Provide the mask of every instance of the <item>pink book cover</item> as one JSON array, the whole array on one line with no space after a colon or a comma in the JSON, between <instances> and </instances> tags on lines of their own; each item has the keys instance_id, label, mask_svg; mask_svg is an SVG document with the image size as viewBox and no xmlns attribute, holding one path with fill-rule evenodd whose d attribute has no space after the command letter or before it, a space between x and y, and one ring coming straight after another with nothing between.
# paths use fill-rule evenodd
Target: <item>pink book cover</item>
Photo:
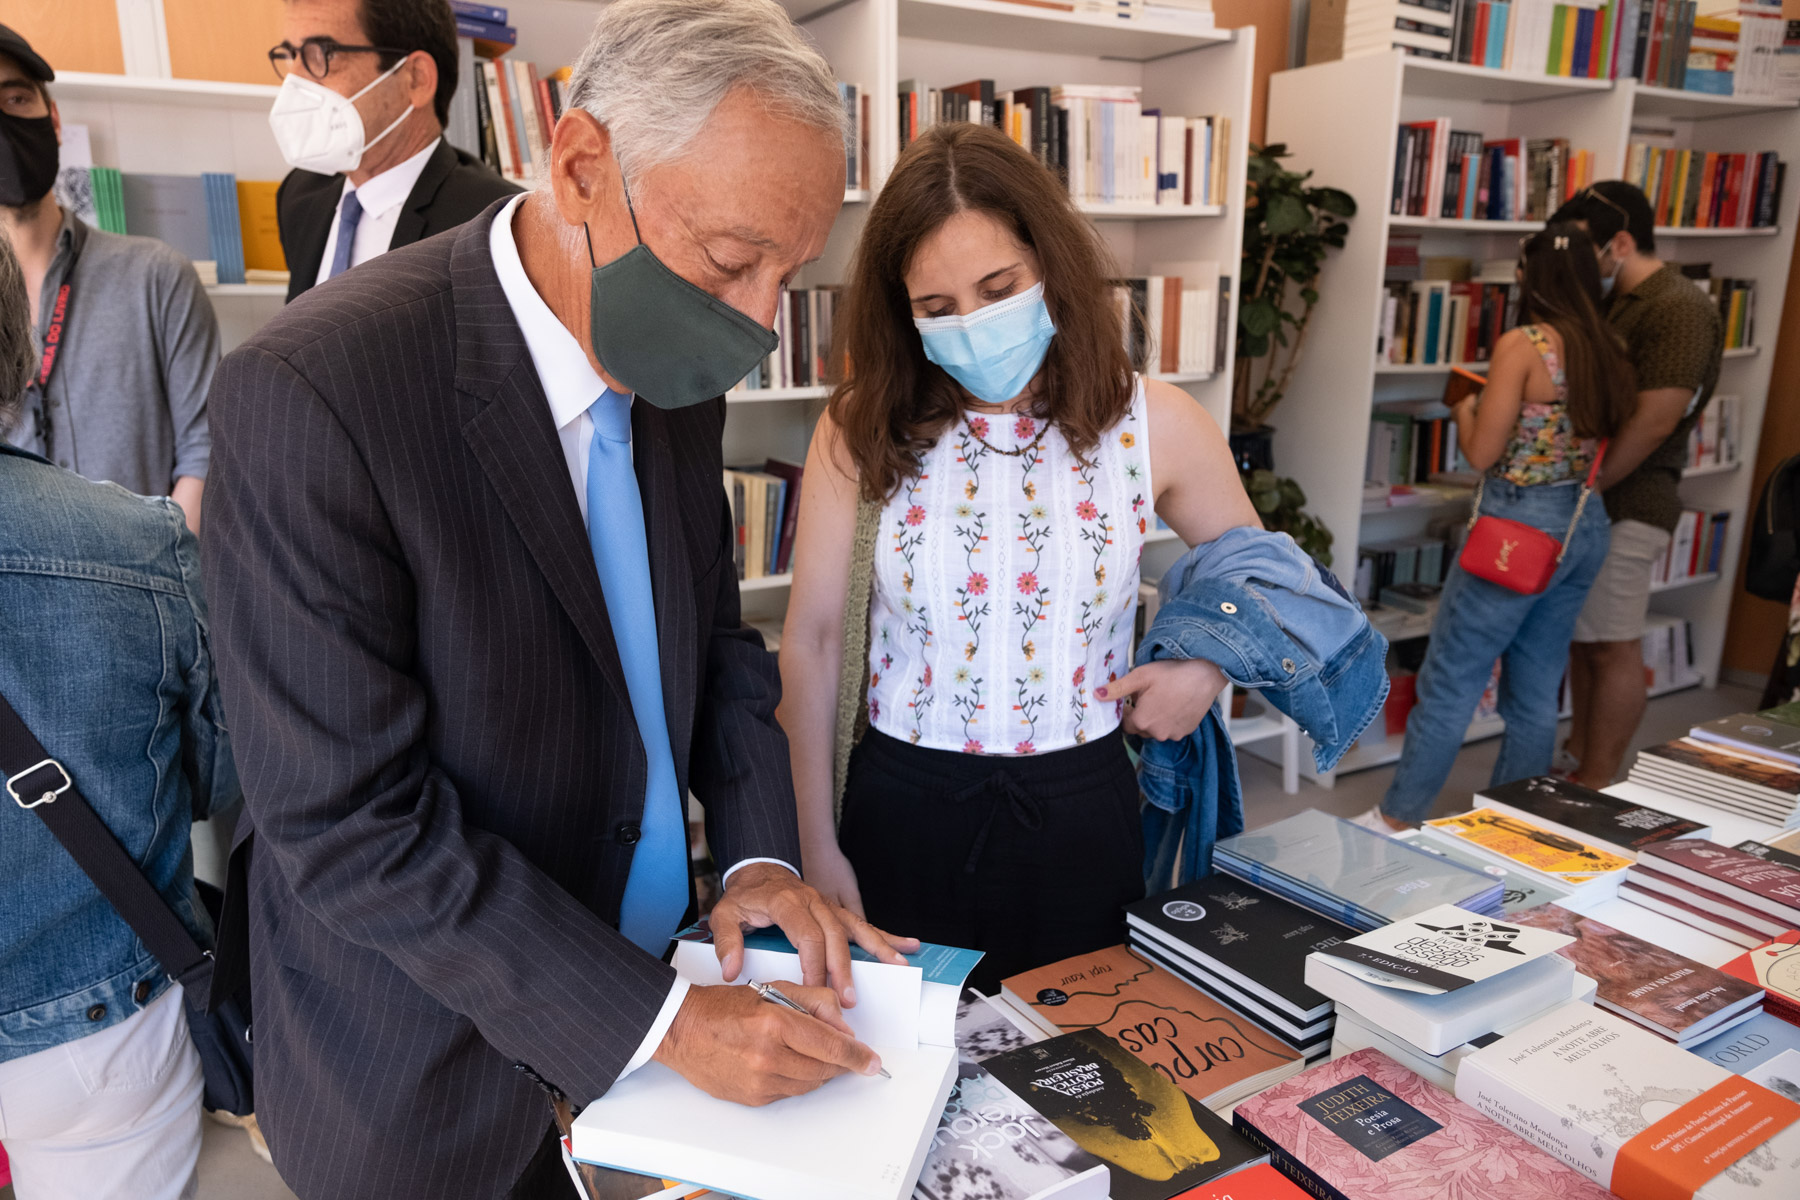
<instances>
[{"instance_id":1,"label":"pink book cover","mask_svg":"<svg viewBox=\"0 0 1800 1200\"><path fill-rule=\"evenodd\" d=\"M1800 908L1800 869L1764 859L1744 851L1700 839L1682 839L1643 848L1640 858L1661 861L1697 873L1724 885L1742 890L1788 908ZM1655 870L1656 861L1647 864Z\"/></svg>"},{"instance_id":2,"label":"pink book cover","mask_svg":"<svg viewBox=\"0 0 1800 1200\"><path fill-rule=\"evenodd\" d=\"M1610 1192L1375 1050L1364 1049L1309 1069L1237 1105L1233 1122L1256 1146L1269 1148L1272 1162L1303 1186L1316 1181L1352 1200L1611 1200Z\"/></svg>"}]
</instances>

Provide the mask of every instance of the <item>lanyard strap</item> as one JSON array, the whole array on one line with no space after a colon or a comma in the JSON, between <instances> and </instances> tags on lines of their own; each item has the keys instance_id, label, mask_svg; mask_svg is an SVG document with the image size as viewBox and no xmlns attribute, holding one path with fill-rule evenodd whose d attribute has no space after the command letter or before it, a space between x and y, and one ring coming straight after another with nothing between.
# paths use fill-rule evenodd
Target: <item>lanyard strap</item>
<instances>
[{"instance_id":1,"label":"lanyard strap","mask_svg":"<svg viewBox=\"0 0 1800 1200\"><path fill-rule=\"evenodd\" d=\"M72 283L66 280L59 287L46 331L38 378L35 385L41 390L47 385L58 359L64 338L70 300L72 293Z\"/></svg>"}]
</instances>

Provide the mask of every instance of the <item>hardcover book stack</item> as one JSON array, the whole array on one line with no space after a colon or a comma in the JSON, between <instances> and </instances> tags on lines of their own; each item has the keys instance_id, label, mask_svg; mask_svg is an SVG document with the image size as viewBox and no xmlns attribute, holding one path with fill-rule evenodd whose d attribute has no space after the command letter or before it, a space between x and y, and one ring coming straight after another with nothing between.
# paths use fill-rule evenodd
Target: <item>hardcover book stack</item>
<instances>
[{"instance_id":1,"label":"hardcover book stack","mask_svg":"<svg viewBox=\"0 0 1800 1200\"><path fill-rule=\"evenodd\" d=\"M1305 1065L1301 1053L1286 1041L1125 946L1117 946L1042 967L1003 981L1002 998L1049 1037L1086 1030L1102 1033L1122 1049L1172 1081L1198 1103L1214 1108L1223 1108L1298 1072Z\"/></svg>"},{"instance_id":2,"label":"hardcover book stack","mask_svg":"<svg viewBox=\"0 0 1800 1200\"><path fill-rule=\"evenodd\" d=\"M1688 1049L1760 1016L1764 1000L1762 991L1724 973L1555 904L1516 915L1516 923L1565 935L1573 940L1556 951L1574 964L1578 972L1597 983L1596 1004Z\"/></svg>"},{"instance_id":3,"label":"hardcover book stack","mask_svg":"<svg viewBox=\"0 0 1800 1200\"><path fill-rule=\"evenodd\" d=\"M760 467L727 468L724 474L724 487L732 512L736 536L734 555L739 580L751 580L788 572L796 530L803 466L770 458Z\"/></svg>"},{"instance_id":4,"label":"hardcover book stack","mask_svg":"<svg viewBox=\"0 0 1800 1200\"><path fill-rule=\"evenodd\" d=\"M1572 1005L1547 1015L1466 1059L1457 1075L1456 1098L1626 1199L1678 1196L1712 1200L1790 1195L1800 1164L1800 1104L1795 1104L1793 1074L1778 1058L1741 1075L1680 1048L1611 1013L1587 1005Z\"/></svg>"},{"instance_id":5,"label":"hardcover book stack","mask_svg":"<svg viewBox=\"0 0 1800 1200\"><path fill-rule=\"evenodd\" d=\"M1526 818L1484 807L1454 816L1426 821L1421 828L1421 840L1456 846L1508 872L1508 878L1519 878L1566 893L1559 903L1584 910L1615 896L1633 858L1559 832Z\"/></svg>"},{"instance_id":6,"label":"hardcover book stack","mask_svg":"<svg viewBox=\"0 0 1800 1200\"><path fill-rule=\"evenodd\" d=\"M1128 907L1126 917L1132 950L1222 1003L1245 1014L1298 1049L1308 1062L1328 1053L1336 1015L1332 1000L1304 983L1306 954L1355 935L1354 931L1228 876L1216 874Z\"/></svg>"},{"instance_id":7,"label":"hardcover book stack","mask_svg":"<svg viewBox=\"0 0 1800 1200\"><path fill-rule=\"evenodd\" d=\"M1742 947L1754 948L1789 930L1800 928L1800 868L1708 841L1682 840L1646 849L1621 892L1621 897Z\"/></svg>"},{"instance_id":8,"label":"hardcover book stack","mask_svg":"<svg viewBox=\"0 0 1800 1200\"><path fill-rule=\"evenodd\" d=\"M1481 220L1541 220L1593 180L1594 160L1591 150L1573 150L1562 138L1487 140L1482 133L1452 130L1449 117L1406 124L1399 126L1391 205L1392 215L1442 219Z\"/></svg>"},{"instance_id":9,"label":"hardcover book stack","mask_svg":"<svg viewBox=\"0 0 1800 1200\"><path fill-rule=\"evenodd\" d=\"M1639 186L1651 201L1658 226L1709 228L1754 228L1774 225L1786 168L1773 151L1754 153L1713 152L1660 146L1647 142L1632 142L1628 150L1623 178Z\"/></svg>"},{"instance_id":10,"label":"hardcover book stack","mask_svg":"<svg viewBox=\"0 0 1800 1200\"><path fill-rule=\"evenodd\" d=\"M1790 725L1797 713L1793 705L1754 714L1745 714L1695 728L1690 736L1640 750L1630 770L1629 780L1723 811L1790 828L1800 826L1800 766L1783 746L1785 739L1800 737L1800 729Z\"/></svg>"},{"instance_id":11,"label":"hardcover book stack","mask_svg":"<svg viewBox=\"0 0 1800 1200\"><path fill-rule=\"evenodd\" d=\"M1362 931L1376 929L1447 902L1489 917L1502 914L1501 882L1317 810L1308 810L1257 830L1221 840L1214 849L1215 868L1320 915Z\"/></svg>"},{"instance_id":12,"label":"hardcover book stack","mask_svg":"<svg viewBox=\"0 0 1800 1200\"><path fill-rule=\"evenodd\" d=\"M1363 1049L1318 1066L1236 1107L1232 1121L1251 1143L1269 1152L1272 1163L1314 1196L1332 1200L1392 1200L1399 1197L1452 1197L1456 1200L1609 1200L1609 1193L1486 1116L1431 1085L1375 1049Z\"/></svg>"}]
</instances>

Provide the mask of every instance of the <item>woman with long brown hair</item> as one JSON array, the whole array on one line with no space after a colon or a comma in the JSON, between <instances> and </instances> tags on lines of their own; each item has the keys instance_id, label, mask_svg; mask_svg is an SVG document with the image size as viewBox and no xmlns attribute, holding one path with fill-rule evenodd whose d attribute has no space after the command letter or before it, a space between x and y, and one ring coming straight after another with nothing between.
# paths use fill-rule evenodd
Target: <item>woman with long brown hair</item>
<instances>
[{"instance_id":1,"label":"woman with long brown hair","mask_svg":"<svg viewBox=\"0 0 1800 1200\"><path fill-rule=\"evenodd\" d=\"M1604 443L1631 417L1637 390L1624 345L1602 314L1602 291L1594 246L1579 225L1557 224L1521 241L1519 259L1519 324L1495 342L1485 390L1460 402L1453 411L1460 449L1471 466L1484 473L1476 514L1509 518L1565 541L1562 556L1545 590L1525 595L1453 565L1441 594L1396 775L1380 806L1357 820L1378 831L1408 827L1425 819L1450 769L1496 660L1502 661L1498 698L1505 729L1491 785L1549 773L1553 758L1560 687L1575 621L1607 551L1611 529L1603 506L1585 482Z\"/></svg>"},{"instance_id":2,"label":"woman with long brown hair","mask_svg":"<svg viewBox=\"0 0 1800 1200\"><path fill-rule=\"evenodd\" d=\"M1159 514L1190 545L1256 521L1219 428L1182 390L1134 374L1108 281L1114 272L1100 238L1045 167L995 130L958 123L931 129L904 152L870 212L844 292L836 332L849 366L817 428L806 465L791 596L781 650L783 726L789 736L808 882L886 929L987 951L977 983L1117 941L1121 905L1143 895L1138 791L1122 732L1183 738L1199 724L1224 682L1210 662L1161 662L1128 671L1144 535ZM834 818L837 678L865 671L867 729L849 759L841 828ZM844 664L847 626L854 644L867 629L867 662ZM856 575L869 580L867 609L846 607Z\"/></svg>"}]
</instances>

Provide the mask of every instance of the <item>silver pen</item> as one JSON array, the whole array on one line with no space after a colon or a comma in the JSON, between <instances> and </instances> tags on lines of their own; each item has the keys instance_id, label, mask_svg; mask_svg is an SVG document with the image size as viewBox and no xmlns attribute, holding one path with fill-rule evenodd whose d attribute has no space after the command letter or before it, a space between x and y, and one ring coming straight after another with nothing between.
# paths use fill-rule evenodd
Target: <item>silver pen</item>
<instances>
[{"instance_id":1,"label":"silver pen","mask_svg":"<svg viewBox=\"0 0 1800 1200\"><path fill-rule=\"evenodd\" d=\"M813 1015L809 1010L770 984L747 980L747 986L756 992L763 1000L809 1016ZM878 1069L880 1075L884 1078L892 1079L891 1075L884 1067Z\"/></svg>"}]
</instances>

